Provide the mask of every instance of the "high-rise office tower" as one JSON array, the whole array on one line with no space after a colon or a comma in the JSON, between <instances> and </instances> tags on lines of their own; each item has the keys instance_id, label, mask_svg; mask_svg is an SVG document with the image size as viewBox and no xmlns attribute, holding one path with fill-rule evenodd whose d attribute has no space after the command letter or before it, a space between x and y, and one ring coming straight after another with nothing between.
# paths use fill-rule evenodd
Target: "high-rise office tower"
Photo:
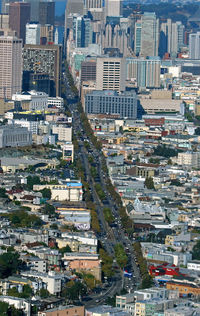
<instances>
[{"instance_id":1,"label":"high-rise office tower","mask_svg":"<svg viewBox=\"0 0 200 316\"><path fill-rule=\"evenodd\" d=\"M54 25L55 19L55 1L53 0L28 0L24 1L30 3L31 7L31 12L30 17L31 21L36 22L38 22L42 25L46 24L50 24Z\"/></svg>"},{"instance_id":2,"label":"high-rise office tower","mask_svg":"<svg viewBox=\"0 0 200 316\"><path fill-rule=\"evenodd\" d=\"M17 0L2 0L1 3L1 13L7 13L8 15L9 9L9 4L14 2Z\"/></svg>"},{"instance_id":3,"label":"high-rise office tower","mask_svg":"<svg viewBox=\"0 0 200 316\"><path fill-rule=\"evenodd\" d=\"M145 56L158 56L159 33L159 19L157 19L155 13L151 12L146 12L142 15L141 20L141 46L140 55ZM134 40L138 41L138 37ZM138 36L140 36L139 33Z\"/></svg>"},{"instance_id":4,"label":"high-rise office tower","mask_svg":"<svg viewBox=\"0 0 200 316\"><path fill-rule=\"evenodd\" d=\"M123 14L123 1L121 0L105 0L105 16L122 16Z\"/></svg>"},{"instance_id":5,"label":"high-rise office tower","mask_svg":"<svg viewBox=\"0 0 200 316\"><path fill-rule=\"evenodd\" d=\"M17 32L17 36L23 40L23 43L25 43L26 28L26 24L30 22L30 4L28 3L18 2L14 2L9 5L9 25L10 29L15 31Z\"/></svg>"},{"instance_id":6,"label":"high-rise office tower","mask_svg":"<svg viewBox=\"0 0 200 316\"><path fill-rule=\"evenodd\" d=\"M137 21L135 24L135 36L134 47L134 51L136 55L139 55L141 50L141 35L142 25L141 21Z\"/></svg>"},{"instance_id":7,"label":"high-rise office tower","mask_svg":"<svg viewBox=\"0 0 200 316\"><path fill-rule=\"evenodd\" d=\"M104 11L103 4L103 0L85 0L85 13L86 15L89 11L92 16L94 21L102 21L104 17Z\"/></svg>"},{"instance_id":8,"label":"high-rise office tower","mask_svg":"<svg viewBox=\"0 0 200 316\"><path fill-rule=\"evenodd\" d=\"M49 24L45 25L44 25L40 27L40 41L41 45L52 44L53 44L54 40L54 26Z\"/></svg>"},{"instance_id":9,"label":"high-rise office tower","mask_svg":"<svg viewBox=\"0 0 200 316\"><path fill-rule=\"evenodd\" d=\"M40 77L45 75L46 77L48 76L50 82L50 86L49 91L41 90L47 93L51 96L60 96L61 90L61 77L62 55L62 45L25 45L23 52L23 70L27 75L27 73L34 74L35 78L38 77L38 80L40 80ZM36 87L38 82L35 81Z\"/></svg>"},{"instance_id":10,"label":"high-rise office tower","mask_svg":"<svg viewBox=\"0 0 200 316\"><path fill-rule=\"evenodd\" d=\"M51 0L47 1L43 1L45 0L39 2L39 22L42 26L43 25L47 24L54 25L55 21L55 2Z\"/></svg>"},{"instance_id":11,"label":"high-rise office tower","mask_svg":"<svg viewBox=\"0 0 200 316\"><path fill-rule=\"evenodd\" d=\"M17 92L21 92L22 84L22 40L15 37L0 36L0 98L6 98L11 99L12 95Z\"/></svg>"},{"instance_id":12,"label":"high-rise office tower","mask_svg":"<svg viewBox=\"0 0 200 316\"><path fill-rule=\"evenodd\" d=\"M40 25L39 23L31 22L27 24L26 25L26 44L39 45L40 45Z\"/></svg>"},{"instance_id":13,"label":"high-rise office tower","mask_svg":"<svg viewBox=\"0 0 200 316\"><path fill-rule=\"evenodd\" d=\"M73 20L73 14L77 14L82 15L84 14L84 0L68 0L66 5L65 16L65 29L69 29L72 28Z\"/></svg>"},{"instance_id":14,"label":"high-rise office tower","mask_svg":"<svg viewBox=\"0 0 200 316\"><path fill-rule=\"evenodd\" d=\"M9 29L9 15L7 14L0 14L0 29Z\"/></svg>"},{"instance_id":15,"label":"high-rise office tower","mask_svg":"<svg viewBox=\"0 0 200 316\"><path fill-rule=\"evenodd\" d=\"M135 79L137 83L137 87L141 89L148 88L159 88L160 86L160 67L161 63L159 57L152 57L148 59L140 58L127 58L126 62L127 64L127 79L130 80Z\"/></svg>"},{"instance_id":16,"label":"high-rise office tower","mask_svg":"<svg viewBox=\"0 0 200 316\"><path fill-rule=\"evenodd\" d=\"M69 30L73 28L73 15L76 14L83 15L84 13L84 0L68 0L66 5L65 16L65 21L64 38L64 51L66 54L67 45L67 41L69 34Z\"/></svg>"},{"instance_id":17,"label":"high-rise office tower","mask_svg":"<svg viewBox=\"0 0 200 316\"><path fill-rule=\"evenodd\" d=\"M174 24L176 24L177 32L177 37L178 49L180 52L180 49L183 45L184 47L185 33L185 28L183 24L179 21L178 21Z\"/></svg>"},{"instance_id":18,"label":"high-rise office tower","mask_svg":"<svg viewBox=\"0 0 200 316\"><path fill-rule=\"evenodd\" d=\"M96 60L92 59L90 60L86 60L81 63L81 82L84 81L96 81Z\"/></svg>"},{"instance_id":19,"label":"high-rise office tower","mask_svg":"<svg viewBox=\"0 0 200 316\"><path fill-rule=\"evenodd\" d=\"M113 48L118 49L119 52L125 57L127 56L128 50L128 34L126 30L121 27L121 25L117 24L114 27L109 24L108 23L103 31L102 29L101 35L97 41L98 44L102 44L101 45L103 49L108 48Z\"/></svg>"},{"instance_id":20,"label":"high-rise office tower","mask_svg":"<svg viewBox=\"0 0 200 316\"><path fill-rule=\"evenodd\" d=\"M42 0L26 0L26 2L30 3L31 6L30 21L37 22L39 22L39 2Z\"/></svg>"},{"instance_id":21,"label":"high-rise office tower","mask_svg":"<svg viewBox=\"0 0 200 316\"><path fill-rule=\"evenodd\" d=\"M200 59L200 32L195 33L189 34L189 57L192 59Z\"/></svg>"},{"instance_id":22,"label":"high-rise office tower","mask_svg":"<svg viewBox=\"0 0 200 316\"><path fill-rule=\"evenodd\" d=\"M78 47L88 47L92 42L92 33L91 20L88 18L81 16L77 16L77 15L73 17L73 38L75 42L75 46Z\"/></svg>"},{"instance_id":23,"label":"high-rise office tower","mask_svg":"<svg viewBox=\"0 0 200 316\"><path fill-rule=\"evenodd\" d=\"M177 22L173 23L171 19L168 19L166 23L162 23L160 29L160 37L159 50L159 54L162 58L166 52L175 57L180 50L183 45L184 41L184 26L181 22Z\"/></svg>"},{"instance_id":24,"label":"high-rise office tower","mask_svg":"<svg viewBox=\"0 0 200 316\"><path fill-rule=\"evenodd\" d=\"M85 6L88 10L98 8L102 8L103 6L103 0L85 0Z\"/></svg>"},{"instance_id":25,"label":"high-rise office tower","mask_svg":"<svg viewBox=\"0 0 200 316\"><path fill-rule=\"evenodd\" d=\"M97 58L96 79L96 89L99 90L114 90L119 92L125 90L125 60L122 58L115 57L109 58L99 57Z\"/></svg>"}]
</instances>

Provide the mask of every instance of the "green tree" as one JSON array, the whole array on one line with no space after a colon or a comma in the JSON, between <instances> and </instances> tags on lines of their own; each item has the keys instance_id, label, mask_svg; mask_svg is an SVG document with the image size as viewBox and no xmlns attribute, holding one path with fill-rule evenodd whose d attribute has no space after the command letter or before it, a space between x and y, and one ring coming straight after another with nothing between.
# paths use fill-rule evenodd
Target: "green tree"
<instances>
[{"instance_id":1,"label":"green tree","mask_svg":"<svg viewBox=\"0 0 200 316\"><path fill-rule=\"evenodd\" d=\"M6 278L14 273L16 273L21 263L21 262L19 259L19 254L16 252L7 252L9 253L4 253L1 255L0 256L0 278Z\"/></svg>"},{"instance_id":2,"label":"green tree","mask_svg":"<svg viewBox=\"0 0 200 316\"><path fill-rule=\"evenodd\" d=\"M50 228L56 230L58 229L58 225L54 223L52 224L51 224Z\"/></svg>"},{"instance_id":3,"label":"green tree","mask_svg":"<svg viewBox=\"0 0 200 316\"><path fill-rule=\"evenodd\" d=\"M104 275L104 276L109 277L113 276L114 272L112 266L113 262L113 258L110 256L108 254L102 247L99 251L99 253L102 263L102 271Z\"/></svg>"},{"instance_id":4,"label":"green tree","mask_svg":"<svg viewBox=\"0 0 200 316\"><path fill-rule=\"evenodd\" d=\"M39 192L43 193L42 194L42 197L50 200L51 198L51 190L47 188L45 188Z\"/></svg>"},{"instance_id":5,"label":"green tree","mask_svg":"<svg viewBox=\"0 0 200 316\"><path fill-rule=\"evenodd\" d=\"M113 218L112 212L110 208L104 208L103 211L104 217L106 221L110 224L114 221L114 216Z\"/></svg>"},{"instance_id":6,"label":"green tree","mask_svg":"<svg viewBox=\"0 0 200 316\"><path fill-rule=\"evenodd\" d=\"M8 194L7 196L6 191L4 188L0 188L0 198L8 198Z\"/></svg>"},{"instance_id":7,"label":"green tree","mask_svg":"<svg viewBox=\"0 0 200 316\"><path fill-rule=\"evenodd\" d=\"M23 291L24 292L20 293L20 297L25 298L30 298L32 296L33 292L31 287L27 284L26 283L23 287Z\"/></svg>"},{"instance_id":8,"label":"green tree","mask_svg":"<svg viewBox=\"0 0 200 316\"><path fill-rule=\"evenodd\" d=\"M160 159L158 158L153 158L153 157L149 159L149 162L153 164L160 164Z\"/></svg>"},{"instance_id":9,"label":"green tree","mask_svg":"<svg viewBox=\"0 0 200 316\"><path fill-rule=\"evenodd\" d=\"M128 258L125 252L123 245L121 243L117 243L114 248L115 252L116 262L117 260L117 262L120 267L120 268L124 268L126 266L128 259Z\"/></svg>"},{"instance_id":10,"label":"green tree","mask_svg":"<svg viewBox=\"0 0 200 316\"><path fill-rule=\"evenodd\" d=\"M37 176L28 176L27 179L27 186L28 190L33 190L33 185L42 183L40 182L40 178Z\"/></svg>"},{"instance_id":11,"label":"green tree","mask_svg":"<svg viewBox=\"0 0 200 316\"><path fill-rule=\"evenodd\" d=\"M66 246L59 249L59 251L62 255L63 257L64 255L64 254L68 252L72 252L72 251L69 245L66 245Z\"/></svg>"},{"instance_id":12,"label":"green tree","mask_svg":"<svg viewBox=\"0 0 200 316\"><path fill-rule=\"evenodd\" d=\"M65 287L63 287L62 294L63 297L67 298L67 299L72 301L74 300L78 300L79 298L79 296L86 294L87 290L86 286L82 283L79 281L68 281L70 282L66 283Z\"/></svg>"},{"instance_id":13,"label":"green tree","mask_svg":"<svg viewBox=\"0 0 200 316\"><path fill-rule=\"evenodd\" d=\"M42 290L41 288L38 292L38 295L42 298L46 298L50 296L50 294L47 289L42 288Z\"/></svg>"},{"instance_id":14,"label":"green tree","mask_svg":"<svg viewBox=\"0 0 200 316\"><path fill-rule=\"evenodd\" d=\"M170 165L172 165L172 160L170 159L169 158L167 164Z\"/></svg>"},{"instance_id":15,"label":"green tree","mask_svg":"<svg viewBox=\"0 0 200 316\"><path fill-rule=\"evenodd\" d=\"M98 218L97 214L95 210L91 210L90 212L91 216L91 226L93 230L97 233L101 232L100 231L100 227Z\"/></svg>"},{"instance_id":16,"label":"green tree","mask_svg":"<svg viewBox=\"0 0 200 316\"><path fill-rule=\"evenodd\" d=\"M153 286L153 281L152 277L148 274L147 274L143 277L142 282L142 286L141 284L142 289L144 289L149 288Z\"/></svg>"},{"instance_id":17,"label":"green tree","mask_svg":"<svg viewBox=\"0 0 200 316\"><path fill-rule=\"evenodd\" d=\"M182 185L179 179L172 179L170 185L181 186L182 186Z\"/></svg>"},{"instance_id":18,"label":"green tree","mask_svg":"<svg viewBox=\"0 0 200 316\"><path fill-rule=\"evenodd\" d=\"M42 209L43 210L41 210L43 214L51 216L55 216L56 215L55 211L55 207L53 205L46 203Z\"/></svg>"},{"instance_id":19,"label":"green tree","mask_svg":"<svg viewBox=\"0 0 200 316\"><path fill-rule=\"evenodd\" d=\"M173 157L178 155L178 150L172 148L165 145L165 144L163 145L159 145L154 149L154 153L152 154L159 156L161 156L167 158Z\"/></svg>"},{"instance_id":20,"label":"green tree","mask_svg":"<svg viewBox=\"0 0 200 316\"><path fill-rule=\"evenodd\" d=\"M200 135L200 127L198 127L195 129L195 133L196 135Z\"/></svg>"},{"instance_id":21,"label":"green tree","mask_svg":"<svg viewBox=\"0 0 200 316\"><path fill-rule=\"evenodd\" d=\"M87 288L91 290L95 288L95 287L98 282L92 274L88 273L83 273L83 279L87 287Z\"/></svg>"},{"instance_id":22,"label":"green tree","mask_svg":"<svg viewBox=\"0 0 200 316\"><path fill-rule=\"evenodd\" d=\"M145 179L145 183L144 183L147 189L155 189L154 184L153 178L152 177L148 177Z\"/></svg>"},{"instance_id":23,"label":"green tree","mask_svg":"<svg viewBox=\"0 0 200 316\"><path fill-rule=\"evenodd\" d=\"M5 214L4 216L9 218L9 219L13 225L13 226L18 227L41 227L43 223L41 219L36 215L33 214L29 215L26 211L22 210L18 210L8 214Z\"/></svg>"},{"instance_id":24,"label":"green tree","mask_svg":"<svg viewBox=\"0 0 200 316\"><path fill-rule=\"evenodd\" d=\"M19 293L16 287L15 287L8 289L8 296L19 297Z\"/></svg>"},{"instance_id":25,"label":"green tree","mask_svg":"<svg viewBox=\"0 0 200 316\"><path fill-rule=\"evenodd\" d=\"M22 310L17 309L13 306L11 306L7 303L3 302L0 302L0 316L23 316L24 314Z\"/></svg>"},{"instance_id":26,"label":"green tree","mask_svg":"<svg viewBox=\"0 0 200 316\"><path fill-rule=\"evenodd\" d=\"M192 250L192 256L194 260L200 260L200 240L198 240L196 244L194 246Z\"/></svg>"}]
</instances>

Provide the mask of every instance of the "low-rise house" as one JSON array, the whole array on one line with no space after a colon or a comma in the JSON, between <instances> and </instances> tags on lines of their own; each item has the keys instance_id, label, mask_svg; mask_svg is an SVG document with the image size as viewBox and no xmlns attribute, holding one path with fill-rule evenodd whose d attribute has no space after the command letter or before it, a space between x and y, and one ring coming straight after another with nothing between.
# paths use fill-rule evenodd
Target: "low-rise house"
<instances>
[{"instance_id":1,"label":"low-rise house","mask_svg":"<svg viewBox=\"0 0 200 316\"><path fill-rule=\"evenodd\" d=\"M67 270L74 270L78 272L85 272L94 275L97 280L101 280L101 263L98 254L84 253L65 253L64 256L63 260Z\"/></svg>"},{"instance_id":2,"label":"low-rise house","mask_svg":"<svg viewBox=\"0 0 200 316\"><path fill-rule=\"evenodd\" d=\"M173 308L175 303L173 300L163 299L153 299L151 300L141 301L137 301L135 304L135 314L133 315L142 316L144 315L149 316L153 316L157 314L155 313L161 313L165 312L166 309Z\"/></svg>"},{"instance_id":3,"label":"low-rise house","mask_svg":"<svg viewBox=\"0 0 200 316\"><path fill-rule=\"evenodd\" d=\"M191 270L200 271L200 260L190 260L192 261L188 261L187 265L187 269Z\"/></svg>"},{"instance_id":4,"label":"low-rise house","mask_svg":"<svg viewBox=\"0 0 200 316\"><path fill-rule=\"evenodd\" d=\"M131 315L127 312L122 310L117 307L113 307L106 305L102 305L98 306L89 308L86 309L86 316L129 316Z\"/></svg>"},{"instance_id":5,"label":"low-rise house","mask_svg":"<svg viewBox=\"0 0 200 316\"><path fill-rule=\"evenodd\" d=\"M178 266L182 265L186 266L188 261L192 259L192 254L189 252L185 252L171 251L167 246L160 244L146 243L142 243L142 250L144 258L149 261L160 262L167 262L174 265Z\"/></svg>"},{"instance_id":6,"label":"low-rise house","mask_svg":"<svg viewBox=\"0 0 200 316\"><path fill-rule=\"evenodd\" d=\"M44 259L47 263L48 267L59 267L61 263L61 254L58 250L54 249L47 248L47 247L38 246L36 247L32 247L27 249L27 252L32 253L36 256L37 256L41 259Z\"/></svg>"},{"instance_id":7,"label":"low-rise house","mask_svg":"<svg viewBox=\"0 0 200 316\"><path fill-rule=\"evenodd\" d=\"M167 282L166 284L166 288L170 290L178 290L180 298L181 297L189 297L193 296L198 297L200 296L200 288L198 284L194 282L190 282L190 284L187 280L184 282L180 282L180 280L174 280L174 279L172 280Z\"/></svg>"},{"instance_id":8,"label":"low-rise house","mask_svg":"<svg viewBox=\"0 0 200 316\"><path fill-rule=\"evenodd\" d=\"M61 274L57 274L52 271L50 271L47 273L41 273L34 271L23 271L22 270L21 275L34 278L37 280L37 279L42 280L42 282L46 283L46 287L50 294L54 295L58 295L61 293L62 285L62 281L63 277Z\"/></svg>"},{"instance_id":9,"label":"low-rise house","mask_svg":"<svg viewBox=\"0 0 200 316\"><path fill-rule=\"evenodd\" d=\"M31 304L26 299L13 297L9 296L0 296L0 301L3 302L10 304L8 305L12 305L17 309L19 309L23 311L25 316L31 316Z\"/></svg>"},{"instance_id":10,"label":"low-rise house","mask_svg":"<svg viewBox=\"0 0 200 316\"><path fill-rule=\"evenodd\" d=\"M61 306L45 310L38 312L38 316L67 316L75 316L73 315L80 316L85 316L85 307L83 306L79 306L69 305L67 306Z\"/></svg>"},{"instance_id":11,"label":"low-rise house","mask_svg":"<svg viewBox=\"0 0 200 316\"><path fill-rule=\"evenodd\" d=\"M26 264L29 269L44 273L47 271L47 265L46 260L42 259L41 259L38 257L31 256L27 255L21 255L20 257Z\"/></svg>"}]
</instances>

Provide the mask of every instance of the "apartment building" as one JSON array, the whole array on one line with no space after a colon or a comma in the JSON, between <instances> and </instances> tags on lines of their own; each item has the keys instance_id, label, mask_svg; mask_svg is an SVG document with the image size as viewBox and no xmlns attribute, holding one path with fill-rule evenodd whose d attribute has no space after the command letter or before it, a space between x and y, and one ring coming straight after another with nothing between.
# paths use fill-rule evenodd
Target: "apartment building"
<instances>
[{"instance_id":1,"label":"apartment building","mask_svg":"<svg viewBox=\"0 0 200 316\"><path fill-rule=\"evenodd\" d=\"M96 79L96 89L99 90L114 90L120 92L125 90L125 61L123 58L113 57L111 58L99 57L97 58Z\"/></svg>"}]
</instances>

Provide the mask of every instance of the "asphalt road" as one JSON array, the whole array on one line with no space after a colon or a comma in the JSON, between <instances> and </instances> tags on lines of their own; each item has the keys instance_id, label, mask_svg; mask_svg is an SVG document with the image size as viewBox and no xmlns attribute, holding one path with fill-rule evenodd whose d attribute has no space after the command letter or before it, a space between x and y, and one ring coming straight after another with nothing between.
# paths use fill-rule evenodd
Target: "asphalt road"
<instances>
[{"instance_id":1,"label":"asphalt road","mask_svg":"<svg viewBox=\"0 0 200 316\"><path fill-rule=\"evenodd\" d=\"M113 296L114 294L119 293L122 288L125 288L129 291L136 289L141 280L139 270L135 262L135 258L132 243L125 234L121 224L117 206L108 192L106 186L105 180L107 175L105 175L102 169L102 153L95 148L90 141L90 154L84 146L83 140L87 140L87 136L84 130L77 107L77 103L73 103L73 94L69 87L67 78L65 78L66 90L67 96L70 96L68 101L68 107L72 114L73 120L73 131L77 139L79 147L79 151L75 154L83 161L84 170L88 184L89 184L93 200L95 204L101 228L101 233L98 237L107 252L112 256L114 255L114 245L119 242L123 244L126 249L128 257L128 271L133 273L133 277L129 279L123 277L123 272L121 271L116 272L110 286L99 294L91 295L92 300L84 303L87 307L101 304L109 296ZM97 166L99 180L102 188L106 196L106 206L101 202L95 190L95 183L91 175L88 158L91 154ZM104 219L103 212L103 207L109 207L112 211L113 215L115 219L116 227L111 228ZM77 136L81 134L81 138Z\"/></svg>"}]
</instances>

